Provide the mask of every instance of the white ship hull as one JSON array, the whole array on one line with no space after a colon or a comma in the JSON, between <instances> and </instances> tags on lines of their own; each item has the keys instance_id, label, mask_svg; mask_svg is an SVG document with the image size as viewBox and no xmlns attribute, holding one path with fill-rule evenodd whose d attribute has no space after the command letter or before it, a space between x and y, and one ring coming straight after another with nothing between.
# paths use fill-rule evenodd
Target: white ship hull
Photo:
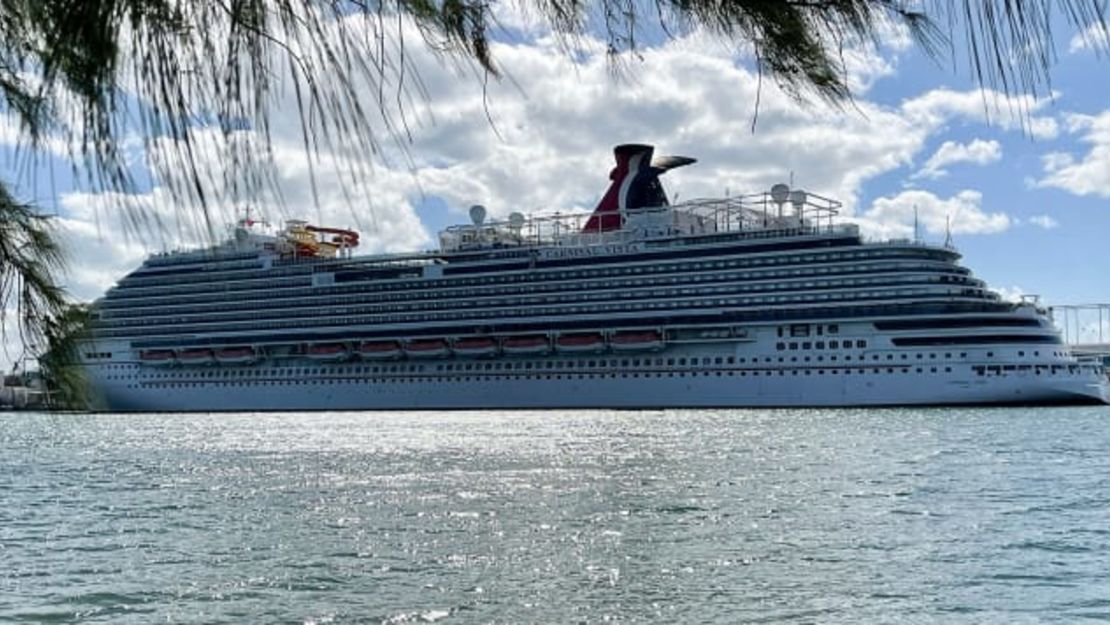
<instances>
[{"instance_id":1,"label":"white ship hull","mask_svg":"<svg viewBox=\"0 0 1110 625\"><path fill-rule=\"evenodd\" d=\"M117 365L112 374L94 379L102 409L117 411L202 411L557 408L803 407L922 405L1110 403L1105 377L1091 366L1074 364L1045 365L1039 374L1035 366L1004 372L1002 364L984 364L983 353L969 352L960 360L931 359L926 351L921 359L869 360L866 356L857 363L782 364L757 357L733 358L733 364L713 364L722 353L751 353L752 345L725 352L730 346L704 345L631 360L627 354L591 359L587 355L530 359L502 359L503 366L532 364L535 368L491 369L468 360L454 360L464 370L447 372L426 361L386 366L370 364L262 364L228 371L228 378L219 378L213 367L169 371L136 365ZM679 354L698 365L666 365ZM979 375L976 367L999 367L996 374ZM616 360L618 367L599 366ZM624 360L637 365L621 367Z\"/></svg>"}]
</instances>

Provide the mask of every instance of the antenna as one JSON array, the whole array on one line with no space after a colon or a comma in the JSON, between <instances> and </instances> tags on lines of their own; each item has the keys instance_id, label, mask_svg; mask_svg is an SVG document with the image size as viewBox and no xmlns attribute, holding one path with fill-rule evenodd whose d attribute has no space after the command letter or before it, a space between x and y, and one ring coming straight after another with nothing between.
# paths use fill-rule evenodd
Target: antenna
<instances>
[{"instance_id":1,"label":"antenna","mask_svg":"<svg viewBox=\"0 0 1110 625\"><path fill-rule=\"evenodd\" d=\"M914 216L914 225L913 229L914 241L916 243L920 243L919 225L918 212L918 208L917 204L913 204Z\"/></svg>"},{"instance_id":2,"label":"antenna","mask_svg":"<svg viewBox=\"0 0 1110 625\"><path fill-rule=\"evenodd\" d=\"M951 231L950 226L950 214L946 214L946 228L945 247L952 247Z\"/></svg>"}]
</instances>

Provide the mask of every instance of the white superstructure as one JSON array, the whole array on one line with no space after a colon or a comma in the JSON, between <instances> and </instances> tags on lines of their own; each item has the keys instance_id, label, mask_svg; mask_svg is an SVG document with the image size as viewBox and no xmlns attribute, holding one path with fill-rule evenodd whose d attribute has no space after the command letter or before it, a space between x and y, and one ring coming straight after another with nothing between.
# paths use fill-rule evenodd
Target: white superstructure
<instances>
[{"instance_id":1,"label":"white superstructure","mask_svg":"<svg viewBox=\"0 0 1110 625\"><path fill-rule=\"evenodd\" d=\"M653 160L650 146L618 146L612 185L594 214L486 221L484 210L472 209L472 223L442 232L440 250L422 253L351 257L357 233L293 222L279 233L265 234L248 220L240 221L228 243L206 250L152 256L96 304L91 339L80 351L101 408L112 410L279 410L419 408L803 406L1110 402L1101 368L1075 359L1036 303L1005 303L959 263L952 248L905 241L865 243L854 226L835 224L836 202L779 185L768 194L669 205L657 176L692 159Z\"/></svg>"}]
</instances>

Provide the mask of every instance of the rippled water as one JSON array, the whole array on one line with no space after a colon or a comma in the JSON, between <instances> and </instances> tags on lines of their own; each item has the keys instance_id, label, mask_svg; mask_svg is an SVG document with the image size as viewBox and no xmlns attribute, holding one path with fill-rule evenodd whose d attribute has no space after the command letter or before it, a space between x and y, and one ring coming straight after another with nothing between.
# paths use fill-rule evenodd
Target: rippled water
<instances>
[{"instance_id":1,"label":"rippled water","mask_svg":"<svg viewBox=\"0 0 1110 625\"><path fill-rule=\"evenodd\" d=\"M190 415L62 415L0 414L0 622L303 623L835 622L1068 622L1110 618L1110 408L1068 409L389 413Z\"/></svg>"}]
</instances>

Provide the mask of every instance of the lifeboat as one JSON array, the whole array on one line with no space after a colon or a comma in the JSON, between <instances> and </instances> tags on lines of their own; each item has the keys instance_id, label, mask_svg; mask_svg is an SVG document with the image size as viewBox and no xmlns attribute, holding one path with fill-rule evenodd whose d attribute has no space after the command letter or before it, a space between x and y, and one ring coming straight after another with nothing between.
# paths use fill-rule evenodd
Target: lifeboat
<instances>
[{"instance_id":1,"label":"lifeboat","mask_svg":"<svg viewBox=\"0 0 1110 625\"><path fill-rule=\"evenodd\" d=\"M416 358L437 358L449 356L450 351L445 340L439 339L433 339L431 340L417 340L411 341L405 346L405 351L408 356Z\"/></svg>"},{"instance_id":2,"label":"lifeboat","mask_svg":"<svg viewBox=\"0 0 1110 625\"><path fill-rule=\"evenodd\" d=\"M211 349L203 348L182 350L178 355L178 360L183 364L195 365L196 364L208 364L213 362L213 353Z\"/></svg>"},{"instance_id":3,"label":"lifeboat","mask_svg":"<svg viewBox=\"0 0 1110 625\"><path fill-rule=\"evenodd\" d=\"M398 359L402 354L402 350L398 342L394 341L379 341L375 342L363 342L358 347L358 353L363 359L378 360Z\"/></svg>"},{"instance_id":4,"label":"lifeboat","mask_svg":"<svg viewBox=\"0 0 1110 625\"><path fill-rule=\"evenodd\" d=\"M306 355L311 359L323 361L336 361L345 359L348 355L347 347L341 343L319 343L310 345Z\"/></svg>"},{"instance_id":5,"label":"lifeboat","mask_svg":"<svg viewBox=\"0 0 1110 625\"><path fill-rule=\"evenodd\" d=\"M175 353L171 350L147 350L140 353L140 360L142 364L157 366L165 366L172 365L175 361Z\"/></svg>"},{"instance_id":6,"label":"lifeboat","mask_svg":"<svg viewBox=\"0 0 1110 625\"><path fill-rule=\"evenodd\" d=\"M546 336L516 336L503 339L502 349L505 354L514 355L530 355L545 354L550 351L550 343Z\"/></svg>"},{"instance_id":7,"label":"lifeboat","mask_svg":"<svg viewBox=\"0 0 1110 625\"><path fill-rule=\"evenodd\" d=\"M237 347L229 347L215 350L215 357L216 361L222 364L245 364L254 362L257 356L253 347L243 346Z\"/></svg>"},{"instance_id":8,"label":"lifeboat","mask_svg":"<svg viewBox=\"0 0 1110 625\"><path fill-rule=\"evenodd\" d=\"M612 335L610 339L610 346L617 351L658 351L664 347L664 342L661 333L657 331L643 331L641 332L618 332Z\"/></svg>"},{"instance_id":9,"label":"lifeboat","mask_svg":"<svg viewBox=\"0 0 1110 625\"><path fill-rule=\"evenodd\" d=\"M566 334L559 336L556 340L556 349L561 352L576 353L591 353L604 351L605 347L604 337L599 333L583 333L579 334Z\"/></svg>"},{"instance_id":10,"label":"lifeboat","mask_svg":"<svg viewBox=\"0 0 1110 625\"><path fill-rule=\"evenodd\" d=\"M472 357L495 356L497 352L497 344L494 339L486 337L476 337L460 339L455 341L453 347L455 354L459 356Z\"/></svg>"}]
</instances>

